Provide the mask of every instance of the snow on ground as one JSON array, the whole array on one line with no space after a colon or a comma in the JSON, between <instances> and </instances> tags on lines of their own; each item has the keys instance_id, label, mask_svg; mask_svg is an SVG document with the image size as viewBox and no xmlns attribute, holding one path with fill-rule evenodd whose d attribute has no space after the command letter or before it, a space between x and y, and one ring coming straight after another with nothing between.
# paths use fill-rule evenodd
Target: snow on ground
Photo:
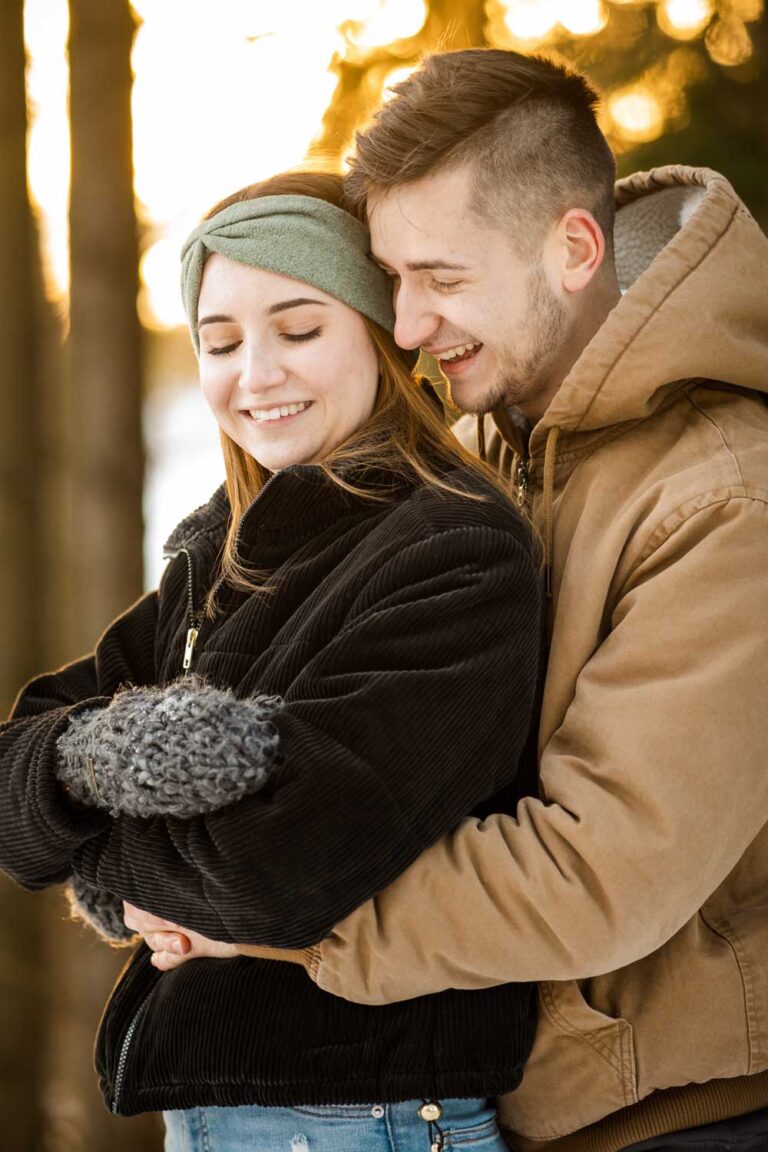
<instances>
[{"instance_id":1,"label":"snow on ground","mask_svg":"<svg viewBox=\"0 0 768 1152\"><path fill-rule=\"evenodd\" d=\"M162 553L164 542L177 523L191 511L206 502L225 477L216 422L196 386L169 391L161 391L149 396L144 409L144 433L147 456L147 473L144 496L145 537L144 542L145 588L150 589L156 587L165 564Z\"/></svg>"}]
</instances>

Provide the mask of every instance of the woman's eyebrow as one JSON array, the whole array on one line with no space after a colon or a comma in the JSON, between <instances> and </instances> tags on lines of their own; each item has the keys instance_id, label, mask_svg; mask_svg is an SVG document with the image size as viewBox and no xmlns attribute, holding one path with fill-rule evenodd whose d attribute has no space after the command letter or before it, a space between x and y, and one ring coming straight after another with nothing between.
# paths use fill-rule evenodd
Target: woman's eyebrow
<instances>
[{"instance_id":1,"label":"woman's eyebrow","mask_svg":"<svg viewBox=\"0 0 768 1152\"><path fill-rule=\"evenodd\" d=\"M229 323L234 322L233 317L221 314L217 314L204 317L198 321L198 330L207 324L222 322Z\"/></svg>"},{"instance_id":2,"label":"woman's eyebrow","mask_svg":"<svg viewBox=\"0 0 768 1152\"><path fill-rule=\"evenodd\" d=\"M300 297L276 303L268 308L266 314L273 315L301 305L314 304L323 306L327 306L326 302L311 298Z\"/></svg>"},{"instance_id":3,"label":"woman's eyebrow","mask_svg":"<svg viewBox=\"0 0 768 1152\"><path fill-rule=\"evenodd\" d=\"M266 314L271 316L302 305L312 304L322 306L327 306L327 302L312 298L301 297L279 302L271 306L266 310ZM235 319L231 316L223 314L215 314L200 319L198 323L198 330L207 324L216 323L236 323Z\"/></svg>"}]
</instances>

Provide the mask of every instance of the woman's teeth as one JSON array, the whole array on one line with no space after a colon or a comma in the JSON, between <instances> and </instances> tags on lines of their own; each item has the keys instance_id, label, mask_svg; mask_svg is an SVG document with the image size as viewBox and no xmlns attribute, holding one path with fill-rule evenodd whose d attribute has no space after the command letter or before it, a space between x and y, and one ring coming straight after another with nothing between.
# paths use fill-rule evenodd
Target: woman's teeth
<instances>
[{"instance_id":1,"label":"woman's teeth","mask_svg":"<svg viewBox=\"0 0 768 1152\"><path fill-rule=\"evenodd\" d=\"M439 361L453 361L470 353L473 353L482 346L480 342L476 342L454 347L440 354Z\"/></svg>"},{"instance_id":2,"label":"woman's teeth","mask_svg":"<svg viewBox=\"0 0 768 1152\"><path fill-rule=\"evenodd\" d=\"M252 418L257 422L262 422L275 421L285 417L297 414L309 407L311 402L300 402L267 409L255 409L249 410Z\"/></svg>"}]
</instances>

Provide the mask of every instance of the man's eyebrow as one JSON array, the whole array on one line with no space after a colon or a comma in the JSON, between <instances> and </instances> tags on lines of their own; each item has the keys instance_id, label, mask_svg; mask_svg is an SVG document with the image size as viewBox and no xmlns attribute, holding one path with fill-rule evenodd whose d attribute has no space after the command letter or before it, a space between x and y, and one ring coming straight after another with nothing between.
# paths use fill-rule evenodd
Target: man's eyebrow
<instances>
[{"instance_id":1,"label":"man's eyebrow","mask_svg":"<svg viewBox=\"0 0 768 1152\"><path fill-rule=\"evenodd\" d=\"M301 305L313 304L323 306L327 306L327 302L316 299L300 297L276 303L267 309L266 314L271 316ZM231 316L223 314L215 314L200 319L198 323L198 330L207 324L216 323L236 323L235 319Z\"/></svg>"},{"instance_id":2,"label":"man's eyebrow","mask_svg":"<svg viewBox=\"0 0 768 1152\"><path fill-rule=\"evenodd\" d=\"M468 266L441 260L427 261L406 262L405 268L409 271L437 270L458 271L468 271ZM384 262L373 255L372 258L379 267L388 274L392 275L395 272Z\"/></svg>"},{"instance_id":3,"label":"man's eyebrow","mask_svg":"<svg viewBox=\"0 0 768 1152\"><path fill-rule=\"evenodd\" d=\"M467 266L460 264L440 260L430 261L406 262L406 268L410 271L435 270L464 271L468 270Z\"/></svg>"}]
</instances>

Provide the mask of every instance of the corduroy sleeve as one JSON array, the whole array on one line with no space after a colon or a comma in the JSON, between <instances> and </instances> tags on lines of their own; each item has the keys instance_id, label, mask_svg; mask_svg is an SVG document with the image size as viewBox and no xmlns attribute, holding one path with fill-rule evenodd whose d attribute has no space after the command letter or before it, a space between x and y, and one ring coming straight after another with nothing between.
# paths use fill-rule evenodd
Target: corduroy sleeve
<instances>
[{"instance_id":1,"label":"corduroy sleeve","mask_svg":"<svg viewBox=\"0 0 768 1152\"><path fill-rule=\"evenodd\" d=\"M23 886L35 889L66 880L71 873L71 857L74 850L109 824L110 817L95 809L82 811L70 804L55 780L56 743L76 713L104 706L121 684L145 684L153 681L157 606L156 593L151 593L138 601L106 630L93 654L52 673L35 678L20 692L8 721L0 726L0 867Z\"/></svg>"},{"instance_id":2,"label":"corduroy sleeve","mask_svg":"<svg viewBox=\"0 0 768 1152\"><path fill-rule=\"evenodd\" d=\"M540 636L539 576L523 531L474 526L443 531L409 546L389 560L350 608L344 628L304 668L286 694L278 722L285 761L260 792L218 812L191 819L122 817L78 852L74 864L87 883L108 889L138 906L217 939L299 948L320 940L338 920L397 876L432 842L511 778L530 723L538 668Z\"/></svg>"}]
</instances>

